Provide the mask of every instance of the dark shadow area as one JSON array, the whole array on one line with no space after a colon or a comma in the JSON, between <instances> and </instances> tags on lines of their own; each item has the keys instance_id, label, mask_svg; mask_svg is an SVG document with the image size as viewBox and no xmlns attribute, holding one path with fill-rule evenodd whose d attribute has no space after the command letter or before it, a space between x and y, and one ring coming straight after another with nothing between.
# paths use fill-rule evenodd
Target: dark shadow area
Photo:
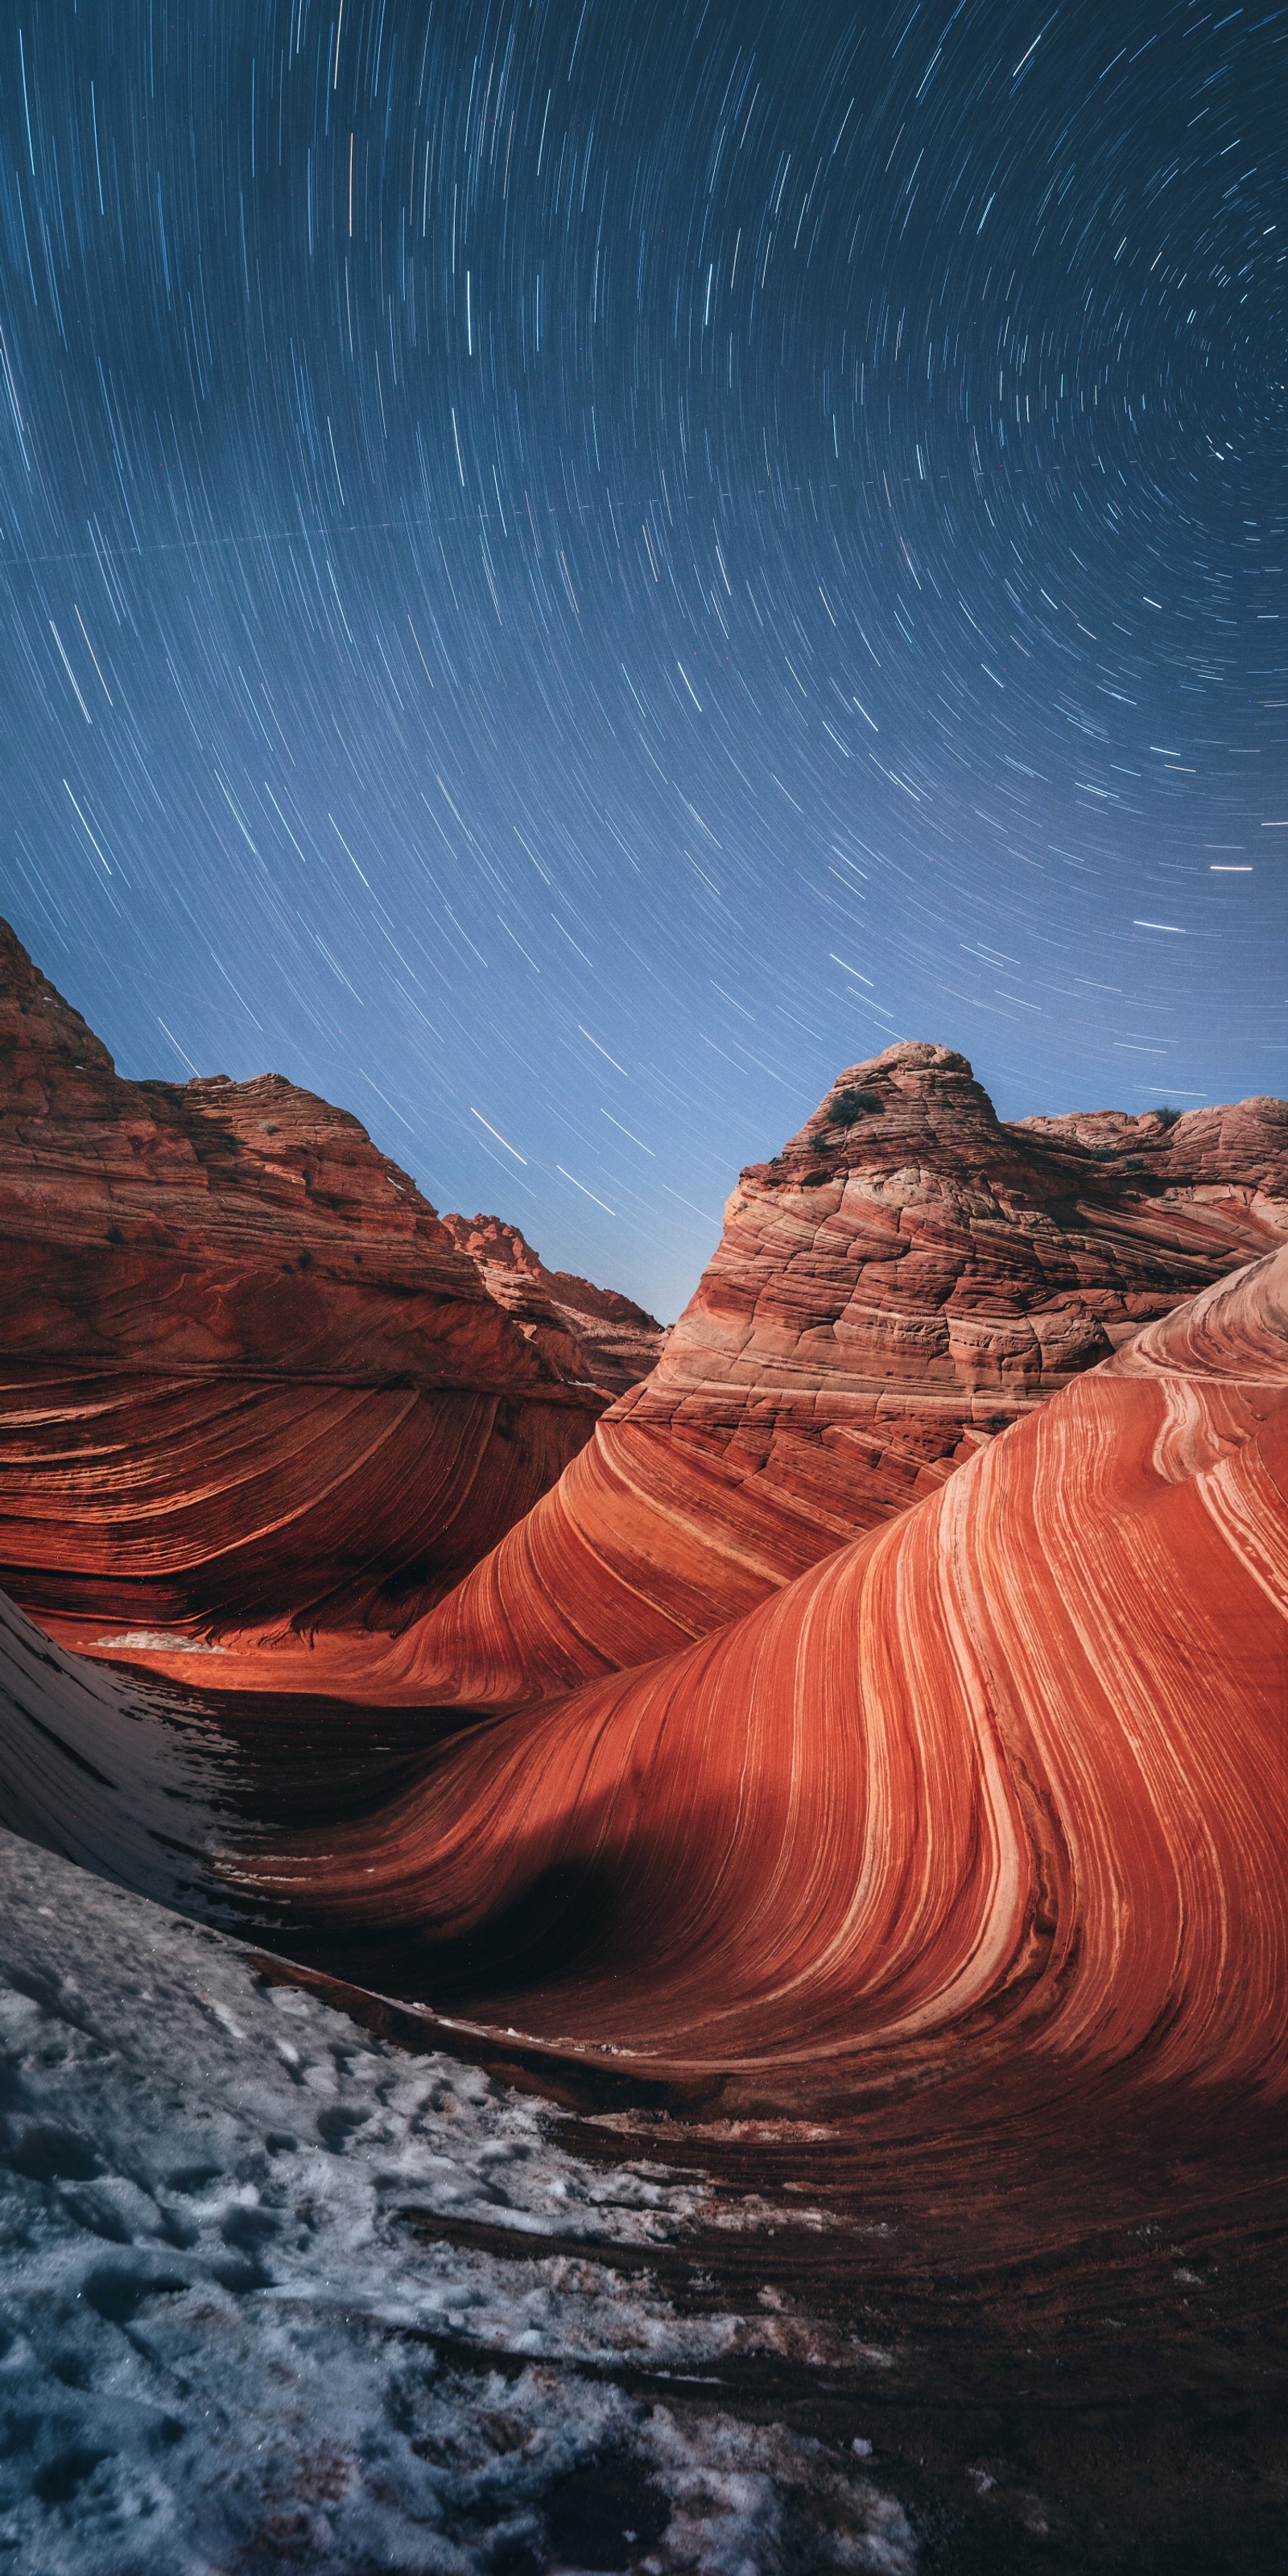
<instances>
[{"instance_id":1,"label":"dark shadow area","mask_svg":"<svg viewBox=\"0 0 1288 2576\"><path fill-rule=\"evenodd\" d=\"M325 1974L372 1987L395 2000L427 2004L442 2012L486 2009L486 2018L500 2018L509 2007L574 1978L581 1963L591 1962L612 1946L622 1899L621 1876L609 1856L587 1861L574 1860L541 1870L519 1894L464 1934L438 1935L431 1924L374 1934L359 1927L345 1935L311 1917L306 1899L296 1920L282 1927L279 1937L284 1952Z\"/></svg>"},{"instance_id":2,"label":"dark shadow area","mask_svg":"<svg viewBox=\"0 0 1288 2576\"><path fill-rule=\"evenodd\" d=\"M670 2519L670 2507L663 2492L639 2459L625 2450L608 2453L565 2478L545 2499L545 2512L550 2538L559 2557L573 2566L590 2571L630 2570L665 2533Z\"/></svg>"},{"instance_id":3,"label":"dark shadow area","mask_svg":"<svg viewBox=\"0 0 1288 2576\"><path fill-rule=\"evenodd\" d=\"M324 1695L243 1691L224 1694L166 1680L162 1686L172 1715L177 1707L223 1757L224 1806L231 1814L265 1830L306 1831L362 1820L415 1786L430 1767L437 1747L478 1722L477 1713L455 1707L419 1708L370 1706ZM137 1687L159 1687L154 1676L126 1665L114 1666Z\"/></svg>"}]
</instances>

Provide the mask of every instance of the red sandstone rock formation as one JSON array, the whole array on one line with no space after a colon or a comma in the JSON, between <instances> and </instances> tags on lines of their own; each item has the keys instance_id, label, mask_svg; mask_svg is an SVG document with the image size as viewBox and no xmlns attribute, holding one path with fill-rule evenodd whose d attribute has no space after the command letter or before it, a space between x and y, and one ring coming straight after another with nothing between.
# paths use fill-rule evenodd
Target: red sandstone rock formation
<instances>
[{"instance_id":1,"label":"red sandstone rock formation","mask_svg":"<svg viewBox=\"0 0 1288 2576\"><path fill-rule=\"evenodd\" d=\"M240 1084L218 1077L177 1084L120 1080L104 1047L0 925L0 1579L33 1614L128 1629L235 1621L240 1629L394 1626L421 1611L537 1499L585 1440L604 1399L568 1376L502 1310L410 1179L375 1149L357 1121L273 1074Z\"/></svg>"},{"instance_id":2,"label":"red sandstone rock formation","mask_svg":"<svg viewBox=\"0 0 1288 2576\"><path fill-rule=\"evenodd\" d=\"M130 1085L13 944L0 1005L13 1102L0 1129L5 1548L26 1596L264 1630L339 1617L354 1699L512 1703L459 1731L426 1706L424 1771L373 1810L361 1777L342 1821L250 1854L226 1836L228 1902L271 1904L346 1971L551 2051L723 2091L731 2105L826 2103L869 2085L966 2071L976 2089L1038 2064L1081 2092L1108 2066L1149 2080L1283 2090L1288 2079L1288 1108L1266 1100L1171 1121L1100 1116L1000 1126L961 1057L903 1046L848 1074L776 1162L743 1176L719 1253L656 1371L500 1544L402 1638L387 1640L389 1567L440 1585L544 1466L576 1404L413 1190L352 1123L280 1082ZM98 1867L209 1898L228 1762L177 1704L59 1652L0 1607L0 1812Z\"/></svg>"},{"instance_id":3,"label":"red sandstone rock formation","mask_svg":"<svg viewBox=\"0 0 1288 2576\"><path fill-rule=\"evenodd\" d=\"M1110 2065L1142 2078L1285 2089L1288 2073L1288 1248L1186 1303L985 1447L913 1509L844 1547L723 1631L671 1656L458 1736L438 1750L427 1778L367 1820L264 1857L255 1879L333 1941L372 1941L375 1981L506 2031L644 2073L723 2080L730 2102L837 2100L858 2082L968 2068L981 2101L1009 2066L1057 2065L1073 2101Z\"/></svg>"},{"instance_id":4,"label":"red sandstone rock formation","mask_svg":"<svg viewBox=\"0 0 1288 2576\"><path fill-rule=\"evenodd\" d=\"M615 1406L554 1488L450 1597L403 1639L395 1661L407 1690L478 1704L515 1704L670 1650L734 1617L846 1539L938 1488L972 1453L1191 1292L1288 1236L1288 1104L1268 1098L1183 1115L1103 1113L1002 1125L963 1057L933 1045L899 1044L841 1075L819 1110L771 1163L745 1171L728 1207L723 1240L652 1376Z\"/></svg>"},{"instance_id":5,"label":"red sandstone rock formation","mask_svg":"<svg viewBox=\"0 0 1288 2576\"><path fill-rule=\"evenodd\" d=\"M574 1274L548 1270L518 1228L494 1216L447 1213L440 1220L456 1245L477 1267L490 1295L515 1319L524 1335L569 1381L590 1383L612 1397L622 1394L653 1370L667 1336L654 1317L620 1293L599 1288Z\"/></svg>"},{"instance_id":6,"label":"red sandstone rock formation","mask_svg":"<svg viewBox=\"0 0 1288 2576\"><path fill-rule=\"evenodd\" d=\"M268 1843L227 1818L228 1748L179 1698L56 1651L0 1600L0 1819L93 1867L207 1912L222 1882L243 1926L282 1906L274 1936L390 1993L451 2013L504 2054L530 2046L612 2072L720 2092L731 2111L923 2100L941 2079L968 2123L1055 2090L1075 2116L1114 2069L1118 2100L1172 2096L1184 2125L1227 2116L1232 2095L1288 2091L1288 1246L1181 1306L981 1451L919 1504L831 1555L715 1636L552 1701L430 1742L419 1778L354 1819Z\"/></svg>"}]
</instances>

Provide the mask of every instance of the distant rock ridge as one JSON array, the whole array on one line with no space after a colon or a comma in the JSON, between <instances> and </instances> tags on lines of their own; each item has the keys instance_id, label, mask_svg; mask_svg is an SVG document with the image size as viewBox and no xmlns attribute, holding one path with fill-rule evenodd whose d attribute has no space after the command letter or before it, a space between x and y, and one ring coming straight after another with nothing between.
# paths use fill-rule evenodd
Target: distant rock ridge
<instances>
[{"instance_id":1,"label":"distant rock ridge","mask_svg":"<svg viewBox=\"0 0 1288 2576\"><path fill-rule=\"evenodd\" d=\"M901 1042L840 1074L816 1112L771 1161L745 1170L727 1206L723 1239L650 1378L621 1398L536 1510L402 1644L408 1684L473 1702L516 1703L645 1659L723 1624L840 1543L935 1489L976 1450L1188 1295L1288 1239L1288 1104L1268 1097L1183 1114L1102 1112L1003 1124L963 1055L929 1043Z\"/></svg>"},{"instance_id":2,"label":"distant rock ridge","mask_svg":"<svg viewBox=\"0 0 1288 2576\"><path fill-rule=\"evenodd\" d=\"M954 1385L970 1403L962 1422L990 1429L1108 1351L1195 1286L1288 1235L1288 1103L1266 1098L1186 1114L1101 1112L1002 1124L964 1056L943 1047L904 1041L839 1075L817 1111L771 1162L746 1169L727 1207L723 1240L671 1339L645 1411L670 1401L665 1390L800 1380L811 1389ZM948 1456L934 1432L928 1446L906 1433L897 1444L909 1456Z\"/></svg>"},{"instance_id":3,"label":"distant rock ridge","mask_svg":"<svg viewBox=\"0 0 1288 2576\"><path fill-rule=\"evenodd\" d=\"M599 1288L575 1274L548 1269L517 1227L495 1216L446 1213L441 1220L453 1242L479 1270L489 1294L512 1316L527 1339L566 1376L587 1381L615 1397L649 1374L660 1355L667 1334L657 1320L623 1294Z\"/></svg>"},{"instance_id":4,"label":"distant rock ridge","mask_svg":"<svg viewBox=\"0 0 1288 2576\"><path fill-rule=\"evenodd\" d=\"M586 1439L605 1396L512 1321L411 1179L375 1148L358 1120L272 1073L241 1083L217 1075L180 1084L119 1078L108 1051L0 922L0 1580L37 1617L53 1612L134 1628L237 1617L240 1626L394 1625L415 1615L519 1518Z\"/></svg>"}]
</instances>

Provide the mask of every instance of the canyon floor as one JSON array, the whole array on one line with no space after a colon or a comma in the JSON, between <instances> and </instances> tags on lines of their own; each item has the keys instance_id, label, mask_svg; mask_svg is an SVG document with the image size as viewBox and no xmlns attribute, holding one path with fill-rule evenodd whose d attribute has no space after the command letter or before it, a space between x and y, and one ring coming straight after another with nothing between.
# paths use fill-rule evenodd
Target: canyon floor
<instances>
[{"instance_id":1,"label":"canyon floor","mask_svg":"<svg viewBox=\"0 0 1288 2576\"><path fill-rule=\"evenodd\" d=\"M836 2122L727 2121L658 2104L553 2101L488 2070L488 2049L428 2047L398 2013L0 1836L3 2252L0 2310L0 2560L42 2576L279 2570L534 2571L624 2568L737 2576L1075 2571L1278 2571L1288 2499L1283 2122L1214 2099L1205 2135L1172 2102L1058 2087L961 2113L960 2101Z\"/></svg>"}]
</instances>

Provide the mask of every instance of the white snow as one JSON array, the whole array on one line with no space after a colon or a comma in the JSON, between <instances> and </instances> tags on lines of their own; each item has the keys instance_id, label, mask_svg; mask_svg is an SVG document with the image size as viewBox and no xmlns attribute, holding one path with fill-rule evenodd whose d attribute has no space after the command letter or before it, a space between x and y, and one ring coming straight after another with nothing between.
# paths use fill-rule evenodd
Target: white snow
<instances>
[{"instance_id":1,"label":"white snow","mask_svg":"<svg viewBox=\"0 0 1288 2576\"><path fill-rule=\"evenodd\" d=\"M731 2352L822 2353L817 2329L773 2312L680 2316L646 2272L614 2270L614 2249L664 2243L707 2206L702 2183L660 2167L587 2165L552 2142L550 2109L443 2055L412 2055L365 2033L310 1992L267 1982L238 1943L0 1832L0 2567L38 2576L243 2576L287 2565L357 2576L469 2576L626 2565L705 2576L800 2576L823 2569L907 2576L916 2559L904 2512L857 2467L871 2445L835 2448L735 2420L701 2385ZM624 2556L577 2538L575 2502L589 2475L622 2488L641 2528ZM434 2215L507 2229L514 2254L435 2239ZM671 2379L675 2395L616 2384L641 2372ZM524 2253L524 2236L558 2235L572 2251Z\"/></svg>"}]
</instances>

